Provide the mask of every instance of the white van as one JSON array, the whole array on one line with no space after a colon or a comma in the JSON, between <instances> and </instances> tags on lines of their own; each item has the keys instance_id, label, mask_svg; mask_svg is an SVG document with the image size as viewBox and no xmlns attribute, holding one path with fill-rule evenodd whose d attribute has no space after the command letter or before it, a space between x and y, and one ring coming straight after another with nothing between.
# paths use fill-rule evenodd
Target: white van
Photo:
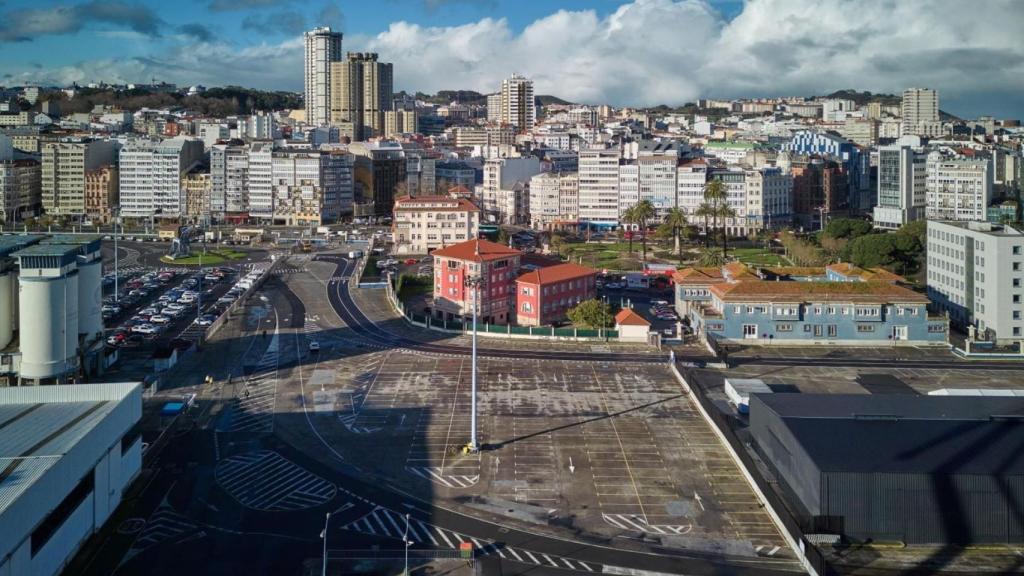
<instances>
[{"instance_id":1,"label":"white van","mask_svg":"<svg viewBox=\"0 0 1024 576\"><path fill-rule=\"evenodd\" d=\"M351 259L355 259L363 257L364 253L360 250L355 250L357 251L350 251L347 256Z\"/></svg>"}]
</instances>

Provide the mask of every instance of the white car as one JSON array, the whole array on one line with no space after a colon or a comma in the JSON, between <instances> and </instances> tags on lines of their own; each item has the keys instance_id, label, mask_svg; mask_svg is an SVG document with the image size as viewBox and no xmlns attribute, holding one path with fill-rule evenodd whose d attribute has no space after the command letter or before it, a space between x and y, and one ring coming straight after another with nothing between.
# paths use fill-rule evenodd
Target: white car
<instances>
[{"instance_id":1,"label":"white car","mask_svg":"<svg viewBox=\"0 0 1024 576\"><path fill-rule=\"evenodd\" d=\"M140 324L131 328L132 333L147 334L156 334L158 331L156 327L150 324Z\"/></svg>"},{"instance_id":2,"label":"white car","mask_svg":"<svg viewBox=\"0 0 1024 576\"><path fill-rule=\"evenodd\" d=\"M316 341L310 341L309 344L309 348L310 352L319 352L320 350L320 346L318 342Z\"/></svg>"},{"instance_id":3,"label":"white car","mask_svg":"<svg viewBox=\"0 0 1024 576\"><path fill-rule=\"evenodd\" d=\"M171 319L170 317L162 315L154 315L148 320L152 323L157 324L165 324L170 323Z\"/></svg>"}]
</instances>

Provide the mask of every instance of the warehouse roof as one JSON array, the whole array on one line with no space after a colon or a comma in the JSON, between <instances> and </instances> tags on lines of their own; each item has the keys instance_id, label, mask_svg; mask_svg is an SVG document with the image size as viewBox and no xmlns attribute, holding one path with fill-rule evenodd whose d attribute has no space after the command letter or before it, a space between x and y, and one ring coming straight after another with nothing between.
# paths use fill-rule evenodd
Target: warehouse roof
<instances>
[{"instance_id":1,"label":"warehouse roof","mask_svg":"<svg viewBox=\"0 0 1024 576\"><path fill-rule=\"evenodd\" d=\"M754 396L751 401L751 419L758 419L758 411L767 410L777 415L822 472L942 474L1024 475L1024 459L1019 454L1024 442L1024 398L1006 397L957 397L898 395L855 395L773 394Z\"/></svg>"},{"instance_id":2,"label":"warehouse roof","mask_svg":"<svg viewBox=\"0 0 1024 576\"><path fill-rule=\"evenodd\" d=\"M5 527L5 538L0 539L0 557L4 557L64 498L85 474L89 473L110 447L122 437L141 416L141 386L137 383L112 383L108 384L67 385L0 388L0 488L0 525Z\"/></svg>"},{"instance_id":3,"label":"warehouse roof","mask_svg":"<svg viewBox=\"0 0 1024 576\"><path fill-rule=\"evenodd\" d=\"M10 255L14 252L37 243L46 237L42 235L4 235L0 237L0 257L5 257Z\"/></svg>"}]
</instances>

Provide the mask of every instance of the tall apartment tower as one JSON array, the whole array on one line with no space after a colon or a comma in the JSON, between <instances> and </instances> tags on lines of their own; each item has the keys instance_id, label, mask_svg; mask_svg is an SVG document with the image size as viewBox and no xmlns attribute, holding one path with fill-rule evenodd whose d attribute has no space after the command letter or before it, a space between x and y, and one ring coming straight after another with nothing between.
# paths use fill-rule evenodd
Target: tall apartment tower
<instances>
[{"instance_id":1,"label":"tall apartment tower","mask_svg":"<svg viewBox=\"0 0 1024 576\"><path fill-rule=\"evenodd\" d=\"M932 89L910 88L905 90L902 95L901 113L903 134L913 134L925 136L935 136L940 131L938 105L938 93Z\"/></svg>"},{"instance_id":2,"label":"tall apartment tower","mask_svg":"<svg viewBox=\"0 0 1024 576\"><path fill-rule=\"evenodd\" d=\"M917 220L924 216L924 209L926 205L927 177L926 155L908 146L893 145L880 147L878 151L877 203L873 211L874 227L894 230L911 221Z\"/></svg>"},{"instance_id":3,"label":"tall apartment tower","mask_svg":"<svg viewBox=\"0 0 1024 576\"><path fill-rule=\"evenodd\" d=\"M317 126L326 124L330 118L331 63L340 61L342 53L342 33L333 31L328 27L319 27L305 33L305 101L306 123Z\"/></svg>"},{"instance_id":4,"label":"tall apartment tower","mask_svg":"<svg viewBox=\"0 0 1024 576\"><path fill-rule=\"evenodd\" d=\"M351 124L351 133L353 140L364 141L371 137L385 134L385 113L391 111L393 103L393 65L389 63L379 62L377 53L359 53L349 52L344 61L331 63L331 81L330 122L335 125Z\"/></svg>"},{"instance_id":5,"label":"tall apartment tower","mask_svg":"<svg viewBox=\"0 0 1024 576\"><path fill-rule=\"evenodd\" d=\"M517 75L513 75L502 82L501 97L501 122L512 125L521 131L527 131L533 129L536 119L536 113L533 82L523 77Z\"/></svg>"}]
</instances>

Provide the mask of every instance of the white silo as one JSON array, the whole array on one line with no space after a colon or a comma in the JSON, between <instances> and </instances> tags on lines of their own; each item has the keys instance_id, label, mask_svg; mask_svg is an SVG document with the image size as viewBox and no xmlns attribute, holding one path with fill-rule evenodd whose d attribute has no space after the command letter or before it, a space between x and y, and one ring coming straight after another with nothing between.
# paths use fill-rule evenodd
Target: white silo
<instances>
[{"instance_id":1,"label":"white silo","mask_svg":"<svg viewBox=\"0 0 1024 576\"><path fill-rule=\"evenodd\" d=\"M89 256L80 256L78 258L78 282L76 299L78 303L78 333L84 336L86 343L103 337L102 300L102 261L98 256L90 261L85 261Z\"/></svg>"},{"instance_id":2,"label":"white silo","mask_svg":"<svg viewBox=\"0 0 1024 576\"><path fill-rule=\"evenodd\" d=\"M19 340L21 355L20 375L22 379L43 380L57 378L76 367L78 332L77 291L78 287L77 260L78 247L63 245L36 245L12 254L20 261L19 282Z\"/></svg>"},{"instance_id":3,"label":"white silo","mask_svg":"<svg viewBox=\"0 0 1024 576\"><path fill-rule=\"evenodd\" d=\"M6 348L13 338L14 321L14 307L15 303L14 294L14 284L15 274L13 270L8 269L0 273L0 349Z\"/></svg>"}]
</instances>

